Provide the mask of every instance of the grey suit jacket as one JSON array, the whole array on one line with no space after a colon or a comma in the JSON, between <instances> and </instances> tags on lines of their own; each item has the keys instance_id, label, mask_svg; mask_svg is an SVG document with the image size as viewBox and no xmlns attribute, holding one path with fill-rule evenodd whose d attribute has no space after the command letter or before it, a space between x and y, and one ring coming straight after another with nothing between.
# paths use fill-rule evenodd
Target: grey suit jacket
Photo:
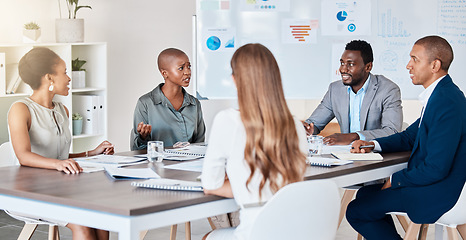
<instances>
[{"instance_id":1,"label":"grey suit jacket","mask_svg":"<svg viewBox=\"0 0 466 240\"><path fill-rule=\"evenodd\" d=\"M401 95L399 87L393 82L382 75L376 75L370 74L370 81L362 103L360 115L360 127L362 131L358 132L363 135L367 140L371 140L375 138L384 137L398 132L401 130L403 118L402 114ZM341 133L349 133L350 129L349 112L349 96L347 88L341 80L331 83L328 90L320 104L312 114L305 122L314 124L314 134L318 134L335 116L341 128Z\"/></svg>"}]
</instances>

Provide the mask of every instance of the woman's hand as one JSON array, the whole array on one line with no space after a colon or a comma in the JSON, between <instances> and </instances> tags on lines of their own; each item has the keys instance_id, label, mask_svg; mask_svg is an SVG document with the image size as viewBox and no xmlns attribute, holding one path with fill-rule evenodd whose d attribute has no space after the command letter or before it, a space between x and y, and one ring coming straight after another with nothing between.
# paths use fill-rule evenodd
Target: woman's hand
<instances>
[{"instance_id":1,"label":"woman's hand","mask_svg":"<svg viewBox=\"0 0 466 240\"><path fill-rule=\"evenodd\" d=\"M143 140L146 140L147 136L149 136L151 133L152 128L151 125L147 124L145 124L142 122L140 122L137 127L137 131Z\"/></svg>"},{"instance_id":2,"label":"woman's hand","mask_svg":"<svg viewBox=\"0 0 466 240\"><path fill-rule=\"evenodd\" d=\"M101 154L111 155L114 154L114 145L107 141L103 141L102 143L93 150L88 152L88 155L91 156Z\"/></svg>"},{"instance_id":3,"label":"woman's hand","mask_svg":"<svg viewBox=\"0 0 466 240\"><path fill-rule=\"evenodd\" d=\"M66 173L67 174L77 174L83 171L83 170L79 165L77 162L70 158L71 159L62 160L58 160L56 164L55 163L55 167L58 171L62 171Z\"/></svg>"}]
</instances>

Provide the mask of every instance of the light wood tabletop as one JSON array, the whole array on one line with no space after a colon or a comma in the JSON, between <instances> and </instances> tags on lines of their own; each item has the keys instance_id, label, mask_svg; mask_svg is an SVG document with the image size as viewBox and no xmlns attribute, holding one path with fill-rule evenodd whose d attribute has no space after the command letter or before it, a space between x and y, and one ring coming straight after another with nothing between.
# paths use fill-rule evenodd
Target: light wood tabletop
<instances>
[{"instance_id":1,"label":"light wood tabletop","mask_svg":"<svg viewBox=\"0 0 466 240\"><path fill-rule=\"evenodd\" d=\"M130 185L131 180L113 180L103 172L85 173L70 175L55 170L51 170L18 166L0 168L0 209L7 209L21 213L28 213L37 216L49 217L61 221L73 222L77 224L119 232L119 239L138 239L139 231L161 227L182 222L190 221L237 210L237 206L233 199L225 199L217 196L205 195L201 192L188 192L137 188ZM308 166L305 175L305 180L318 179L333 179L340 187L386 177L404 167L409 157L409 152L384 154L384 161L358 161L348 165L333 167L322 167ZM165 161L161 164L147 163L131 167L149 167L155 170L161 177L175 179L195 181L201 173L163 168L162 166L179 163L172 161ZM142 152L123 152L121 155L134 155Z\"/></svg>"}]
</instances>

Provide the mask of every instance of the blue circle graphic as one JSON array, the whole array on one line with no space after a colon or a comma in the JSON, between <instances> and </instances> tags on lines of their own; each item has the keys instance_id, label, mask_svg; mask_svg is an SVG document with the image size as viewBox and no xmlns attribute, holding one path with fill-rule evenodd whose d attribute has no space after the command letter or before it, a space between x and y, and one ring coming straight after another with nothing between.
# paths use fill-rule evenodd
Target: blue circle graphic
<instances>
[{"instance_id":1,"label":"blue circle graphic","mask_svg":"<svg viewBox=\"0 0 466 240\"><path fill-rule=\"evenodd\" d=\"M337 16L336 16L339 21L343 21L346 20L347 16L347 12L345 11L341 11L337 13Z\"/></svg>"},{"instance_id":2,"label":"blue circle graphic","mask_svg":"<svg viewBox=\"0 0 466 240\"><path fill-rule=\"evenodd\" d=\"M220 48L221 44L221 42L219 38L215 36L212 36L208 38L206 42L207 48L214 51Z\"/></svg>"},{"instance_id":3,"label":"blue circle graphic","mask_svg":"<svg viewBox=\"0 0 466 240\"><path fill-rule=\"evenodd\" d=\"M348 31L353 32L357 29L356 28L355 24L349 24L348 27Z\"/></svg>"}]
</instances>

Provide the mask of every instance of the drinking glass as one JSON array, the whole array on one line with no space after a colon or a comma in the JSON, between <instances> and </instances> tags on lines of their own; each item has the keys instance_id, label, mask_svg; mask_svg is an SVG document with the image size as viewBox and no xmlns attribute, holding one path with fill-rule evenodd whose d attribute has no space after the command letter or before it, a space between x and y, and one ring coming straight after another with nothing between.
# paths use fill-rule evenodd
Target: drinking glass
<instances>
[{"instance_id":1,"label":"drinking glass","mask_svg":"<svg viewBox=\"0 0 466 240\"><path fill-rule=\"evenodd\" d=\"M309 151L309 155L318 155L322 154L323 141L323 137L322 136L314 135L309 135L311 136L307 136Z\"/></svg>"},{"instance_id":2,"label":"drinking glass","mask_svg":"<svg viewBox=\"0 0 466 240\"><path fill-rule=\"evenodd\" d=\"M149 141L147 145L147 156L150 162L162 162L164 155L164 145L163 141Z\"/></svg>"}]
</instances>

